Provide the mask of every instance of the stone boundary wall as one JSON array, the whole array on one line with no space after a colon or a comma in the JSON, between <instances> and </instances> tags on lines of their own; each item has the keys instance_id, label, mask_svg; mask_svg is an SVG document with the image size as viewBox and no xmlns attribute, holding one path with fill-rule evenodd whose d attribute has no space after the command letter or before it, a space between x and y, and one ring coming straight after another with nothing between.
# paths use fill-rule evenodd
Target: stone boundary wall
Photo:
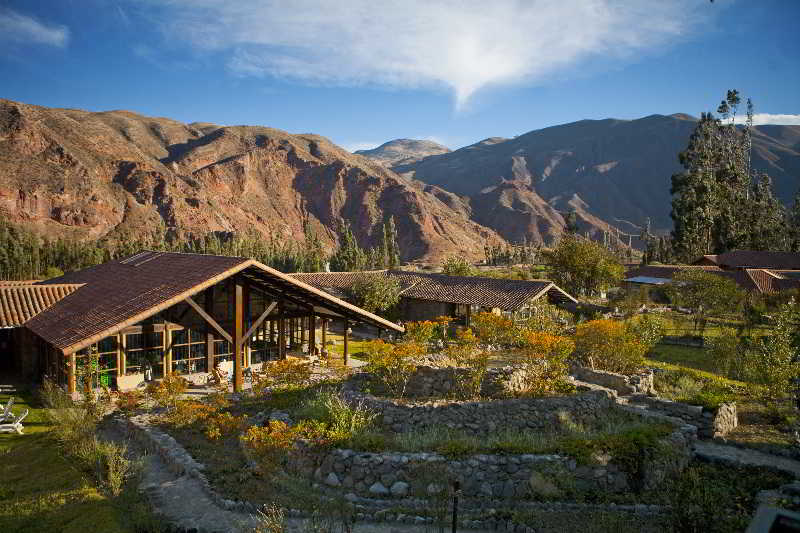
<instances>
[{"instance_id":1,"label":"stone boundary wall","mask_svg":"<svg viewBox=\"0 0 800 533\"><path fill-rule=\"evenodd\" d=\"M654 373L650 370L632 375L625 375L599 370L595 370L575 364L571 370L571 374L577 379L581 381L598 385L615 390L619 395L642 394L655 394L654 381Z\"/></svg>"},{"instance_id":2,"label":"stone boundary wall","mask_svg":"<svg viewBox=\"0 0 800 533\"><path fill-rule=\"evenodd\" d=\"M737 406L735 402L723 403L716 409L710 409L700 406L681 403L662 398L639 395L635 395L630 398L631 403L637 403L681 419L697 427L698 437L706 439L723 437L729 433L738 426Z\"/></svg>"},{"instance_id":3,"label":"stone boundary wall","mask_svg":"<svg viewBox=\"0 0 800 533\"><path fill-rule=\"evenodd\" d=\"M405 397L415 399L455 397L459 391L459 383L465 381L471 371L463 367L419 365L409 379L405 391ZM488 369L481 383L481 396L486 397L507 397L509 391L519 390L524 382L526 373L523 369L507 366L505 367ZM377 393L382 394L386 393L381 384L371 379L369 373L361 372L350 377L348 381L351 389L362 390L369 385Z\"/></svg>"},{"instance_id":4,"label":"stone boundary wall","mask_svg":"<svg viewBox=\"0 0 800 533\"><path fill-rule=\"evenodd\" d=\"M147 450L160 456L171 472L180 476L191 476L199 481L203 490L219 508L242 514L243 519L252 516L259 507L249 502L229 500L221 497L210 484L204 473L205 466L196 462L174 438L150 424L150 414L142 414L127 418L121 417L116 420ZM398 498L361 497L350 491L343 498L353 507L355 521L386 523L415 524L431 524L434 520L429 516L424 516L432 504L428 499ZM663 514L669 509L661 506L640 504L632 505L618 505L590 504L571 502L548 501L544 502L515 502L518 509L561 512L566 511L582 512L602 510L627 513L637 516L649 516ZM467 528L513 531L520 533L535 533L535 529L500 517L476 519L470 516L475 510L493 508L502 504L498 499L482 497L478 498L463 497L461 505L462 515L458 525ZM287 509L287 516L304 518L304 513L296 509ZM209 508L207 512L212 516L219 511ZM400 507L407 512L399 511Z\"/></svg>"},{"instance_id":5,"label":"stone boundary wall","mask_svg":"<svg viewBox=\"0 0 800 533\"><path fill-rule=\"evenodd\" d=\"M488 402L469 401L465 402L443 401L415 402L404 402L376 397L345 389L341 394L349 403L359 403L382 414L380 421L385 429L399 433L404 432L437 428L449 428L480 436L494 433L500 430L517 431L548 428L562 424L562 419L565 415L575 422L582 422L596 418L616 404L612 392L600 389L569 396L499 400Z\"/></svg>"},{"instance_id":6,"label":"stone boundary wall","mask_svg":"<svg viewBox=\"0 0 800 533\"><path fill-rule=\"evenodd\" d=\"M690 460L694 429L683 426L664 439L669 454L645 458L642 469L635 476L608 456L598 457L590 464L580 464L573 458L557 455L500 455L478 454L458 459L449 459L437 453L360 452L344 449L336 449L321 454L296 448L286 468L302 475L310 475L313 463L319 464L313 471L313 480L334 489L345 490L361 497L382 498L396 498L433 496L443 489L446 483L460 481L463 495L468 498L499 500L553 499L577 492L591 492L602 491L616 493L655 488L668 476L683 470Z\"/></svg>"}]
</instances>

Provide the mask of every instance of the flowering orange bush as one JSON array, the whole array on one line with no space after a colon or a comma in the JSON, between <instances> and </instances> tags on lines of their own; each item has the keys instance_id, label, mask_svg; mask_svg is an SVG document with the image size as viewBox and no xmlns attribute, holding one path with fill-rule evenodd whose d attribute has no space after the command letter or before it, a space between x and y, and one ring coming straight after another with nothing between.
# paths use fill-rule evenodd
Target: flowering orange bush
<instances>
[{"instance_id":1,"label":"flowering orange bush","mask_svg":"<svg viewBox=\"0 0 800 533\"><path fill-rule=\"evenodd\" d=\"M141 391L135 389L130 391L122 392L117 392L116 405L121 411L128 412L134 411L135 409L139 407L143 399L143 395Z\"/></svg>"},{"instance_id":2,"label":"flowering orange bush","mask_svg":"<svg viewBox=\"0 0 800 533\"><path fill-rule=\"evenodd\" d=\"M538 396L560 392L565 392L568 387L568 383L566 379L568 368L567 359L574 349L574 342L568 338L547 333L524 330L522 334L523 347L519 353L520 361L526 372L526 377L523 390L519 391L526 395Z\"/></svg>"},{"instance_id":3,"label":"flowering orange bush","mask_svg":"<svg viewBox=\"0 0 800 533\"><path fill-rule=\"evenodd\" d=\"M179 401L174 409L167 414L166 421L177 427L195 426L205 434L207 438L214 440L224 436L232 435L243 430L246 424L247 416L238 417L226 412L221 412L220 403L192 401Z\"/></svg>"},{"instance_id":4,"label":"flowering orange bush","mask_svg":"<svg viewBox=\"0 0 800 533\"><path fill-rule=\"evenodd\" d=\"M363 348L368 364L368 370L376 375L394 397L402 397L409 379L418 366L413 360L425 351L422 345L412 342L406 342L398 344L390 344L380 340L375 340L364 344Z\"/></svg>"},{"instance_id":5,"label":"flowering orange bush","mask_svg":"<svg viewBox=\"0 0 800 533\"><path fill-rule=\"evenodd\" d=\"M613 372L628 373L637 371L644 364L644 355L648 349L646 345L621 322L607 319L602 319L580 324L577 328L575 338L575 350L580 362L593 368Z\"/></svg>"},{"instance_id":6,"label":"flowering orange bush","mask_svg":"<svg viewBox=\"0 0 800 533\"><path fill-rule=\"evenodd\" d=\"M300 439L309 441L315 445L325 445L330 443L324 424L313 421L304 421L294 426L289 426L284 421L270 420L266 426L252 426L240 438L245 446L256 455L263 470L271 472L283 461L295 442Z\"/></svg>"},{"instance_id":7,"label":"flowering orange bush","mask_svg":"<svg viewBox=\"0 0 800 533\"><path fill-rule=\"evenodd\" d=\"M403 339L408 342L425 345L430 341L434 334L437 324L431 321L420 321L418 322L410 322L405 325L405 333Z\"/></svg>"},{"instance_id":8,"label":"flowering orange bush","mask_svg":"<svg viewBox=\"0 0 800 533\"><path fill-rule=\"evenodd\" d=\"M146 388L145 393L157 404L163 407L175 408L181 397L188 387L188 381L180 376L171 374L166 376L159 382L151 382Z\"/></svg>"},{"instance_id":9,"label":"flowering orange bush","mask_svg":"<svg viewBox=\"0 0 800 533\"><path fill-rule=\"evenodd\" d=\"M471 318L471 325L481 342L485 344L504 345L514 345L518 340L519 330L514 324L512 320L501 315L488 312L482 312L475 315Z\"/></svg>"},{"instance_id":10,"label":"flowering orange bush","mask_svg":"<svg viewBox=\"0 0 800 533\"><path fill-rule=\"evenodd\" d=\"M310 380L312 372L308 362L300 360L287 358L282 360L274 361L264 364L261 372L253 372L253 385L252 389L255 395L261 395L268 387L287 387L304 385Z\"/></svg>"}]
</instances>

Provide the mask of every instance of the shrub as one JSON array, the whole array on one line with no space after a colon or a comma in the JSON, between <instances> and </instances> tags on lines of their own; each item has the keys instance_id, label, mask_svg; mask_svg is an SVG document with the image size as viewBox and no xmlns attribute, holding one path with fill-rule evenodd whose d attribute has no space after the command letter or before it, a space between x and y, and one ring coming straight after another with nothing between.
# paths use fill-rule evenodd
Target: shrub
<instances>
[{"instance_id":1,"label":"shrub","mask_svg":"<svg viewBox=\"0 0 800 533\"><path fill-rule=\"evenodd\" d=\"M283 509L273 503L263 509L258 509L255 515L250 515L255 525L250 531L250 533L283 533L287 531L286 526L286 521Z\"/></svg>"},{"instance_id":2,"label":"shrub","mask_svg":"<svg viewBox=\"0 0 800 533\"><path fill-rule=\"evenodd\" d=\"M424 352L421 345L411 342L407 342L395 345L386 343L381 340L374 340L364 344L364 350L368 364L367 370L375 375L394 397L400 397L404 395L407 384L411 376L416 371L417 365L413 360Z\"/></svg>"},{"instance_id":3,"label":"shrub","mask_svg":"<svg viewBox=\"0 0 800 533\"><path fill-rule=\"evenodd\" d=\"M648 347L638 338L627 330L623 323L607 319L591 321L577 326L575 338L575 353L579 362L592 368L606 371L622 373L631 373L640 369L644 363L644 355Z\"/></svg>"},{"instance_id":4,"label":"shrub","mask_svg":"<svg viewBox=\"0 0 800 533\"><path fill-rule=\"evenodd\" d=\"M574 348L574 343L568 338L549 334L530 331L526 331L523 338L523 347L519 354L519 361L526 372L525 388L520 392L525 395L539 396L554 393L565 392L570 389L567 379L568 366L566 361Z\"/></svg>"},{"instance_id":5,"label":"shrub","mask_svg":"<svg viewBox=\"0 0 800 533\"><path fill-rule=\"evenodd\" d=\"M572 315L568 312L555 305L550 304L542 300L538 300L534 304L530 306L530 315L523 325L525 329L536 332L547 333L555 335L563 334L565 330L569 328L573 321Z\"/></svg>"},{"instance_id":6,"label":"shrub","mask_svg":"<svg viewBox=\"0 0 800 533\"><path fill-rule=\"evenodd\" d=\"M404 341L422 345L427 345L431 340L435 332L436 324L430 321L421 321L417 322L410 322L405 325L405 333L403 337Z\"/></svg>"},{"instance_id":7,"label":"shrub","mask_svg":"<svg viewBox=\"0 0 800 533\"><path fill-rule=\"evenodd\" d=\"M117 392L116 405L121 411L128 413L135 411L141 405L143 398L142 392L138 390L132 390L118 393Z\"/></svg>"},{"instance_id":8,"label":"shrub","mask_svg":"<svg viewBox=\"0 0 800 533\"><path fill-rule=\"evenodd\" d=\"M648 351L656 346L661 340L665 333L665 329L663 321L658 317L648 314L643 314L629 325L629 331L645 345Z\"/></svg>"},{"instance_id":9,"label":"shrub","mask_svg":"<svg viewBox=\"0 0 800 533\"><path fill-rule=\"evenodd\" d=\"M401 289L400 283L393 277L382 275L376 275L362 278L356 281L349 291L349 295L355 303L364 309L370 312L378 312L387 310L393 307L399 302Z\"/></svg>"},{"instance_id":10,"label":"shrub","mask_svg":"<svg viewBox=\"0 0 800 533\"><path fill-rule=\"evenodd\" d=\"M442 273L449 276L473 276L473 267L463 256L449 256L442 264Z\"/></svg>"},{"instance_id":11,"label":"shrub","mask_svg":"<svg viewBox=\"0 0 800 533\"><path fill-rule=\"evenodd\" d=\"M317 394L304 402L295 415L299 418L318 421L326 425L326 430L335 438L346 439L364 432L371 426L377 414L360 403L353 406L344 401L336 392L330 389L324 389L317 392Z\"/></svg>"},{"instance_id":12,"label":"shrub","mask_svg":"<svg viewBox=\"0 0 800 533\"><path fill-rule=\"evenodd\" d=\"M188 382L183 378L173 374L165 376L160 382L151 382L146 388L145 393L153 402L162 407L174 409L178 403L182 395L188 387Z\"/></svg>"},{"instance_id":13,"label":"shrub","mask_svg":"<svg viewBox=\"0 0 800 533\"><path fill-rule=\"evenodd\" d=\"M457 392L460 396L468 398L476 396L480 393L482 383L488 368L489 353L478 349L478 340L470 329L465 329L457 332L455 341L445 349L444 353L453 364L466 370L466 373L457 371L454 375L457 382Z\"/></svg>"},{"instance_id":14,"label":"shrub","mask_svg":"<svg viewBox=\"0 0 800 533\"><path fill-rule=\"evenodd\" d=\"M471 325L482 344L493 345L504 345L508 346L513 344L517 341L518 331L512 320L501 315L489 312L481 312L472 316L471 321Z\"/></svg>"},{"instance_id":15,"label":"shrub","mask_svg":"<svg viewBox=\"0 0 800 533\"><path fill-rule=\"evenodd\" d=\"M274 361L263 365L261 372L253 372L253 393L257 395L263 395L268 389L278 387L297 387L308 383L312 374L311 368L308 362L296 359L287 358L282 360Z\"/></svg>"},{"instance_id":16,"label":"shrub","mask_svg":"<svg viewBox=\"0 0 800 533\"><path fill-rule=\"evenodd\" d=\"M448 328L453 319L452 317L444 316L440 316L433 319L434 327L432 339L437 340L446 341L448 337Z\"/></svg>"}]
</instances>

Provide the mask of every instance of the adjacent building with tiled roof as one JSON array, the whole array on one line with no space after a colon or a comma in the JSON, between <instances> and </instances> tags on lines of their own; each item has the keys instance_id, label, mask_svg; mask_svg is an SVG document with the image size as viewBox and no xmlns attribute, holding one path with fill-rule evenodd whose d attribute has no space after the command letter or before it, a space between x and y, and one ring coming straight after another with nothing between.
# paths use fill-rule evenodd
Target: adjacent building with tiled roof
<instances>
[{"instance_id":1,"label":"adjacent building with tiled roof","mask_svg":"<svg viewBox=\"0 0 800 533\"><path fill-rule=\"evenodd\" d=\"M757 269L780 270L800 270L800 252L738 250L714 255L705 255L694 262L695 265L712 265L728 270Z\"/></svg>"},{"instance_id":2,"label":"adjacent building with tiled roof","mask_svg":"<svg viewBox=\"0 0 800 533\"><path fill-rule=\"evenodd\" d=\"M83 284L40 284L36 282L1 282L0 287L0 328L15 328L21 326L34 317L78 289Z\"/></svg>"},{"instance_id":3,"label":"adjacent building with tiled roof","mask_svg":"<svg viewBox=\"0 0 800 533\"><path fill-rule=\"evenodd\" d=\"M645 285L663 285L670 282L675 274L682 271L691 270L701 270L730 279L738 284L741 289L752 293L771 294L787 290L800 288L800 277L789 276L789 272L774 271L760 268L746 268L730 270L723 269L716 265L647 265L627 270L623 283L623 287L630 288Z\"/></svg>"},{"instance_id":4,"label":"adjacent building with tiled roof","mask_svg":"<svg viewBox=\"0 0 800 533\"><path fill-rule=\"evenodd\" d=\"M578 301L549 280L513 280L471 276L452 276L436 273L426 273L397 270L382 270L381 271L353 272L300 273L291 276L334 294L344 295L355 283L371 276L388 276L397 280L401 288L401 298L400 309L403 320L420 320L434 318L438 316L450 316L467 320L472 313L483 310L502 312L511 315L525 316L526 308L544 296L549 302L574 305Z\"/></svg>"}]
</instances>

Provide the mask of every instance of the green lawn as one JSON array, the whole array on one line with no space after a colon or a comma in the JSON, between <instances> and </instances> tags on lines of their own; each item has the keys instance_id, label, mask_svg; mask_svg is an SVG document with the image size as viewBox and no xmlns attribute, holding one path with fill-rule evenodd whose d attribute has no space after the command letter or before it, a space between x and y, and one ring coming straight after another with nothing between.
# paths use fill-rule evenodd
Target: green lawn
<instances>
[{"instance_id":1,"label":"green lawn","mask_svg":"<svg viewBox=\"0 0 800 533\"><path fill-rule=\"evenodd\" d=\"M129 487L118 498L112 498L96 487L92 478L64 453L48 434L49 429L43 409L37 407L30 392L17 392L15 396L14 413L28 407L30 413L23 423L25 435L0 434L0 531L5 533L20 532L38 533L44 531L49 532L80 533L88 531L115 533L128 533L159 530L152 528L152 517L134 487ZM4 406L9 396L0 394L0 400Z\"/></svg>"},{"instance_id":2,"label":"green lawn","mask_svg":"<svg viewBox=\"0 0 800 533\"><path fill-rule=\"evenodd\" d=\"M648 358L657 361L695 369L712 373L715 371L715 365L710 355L705 349L686 346L659 344L649 352Z\"/></svg>"}]
</instances>

